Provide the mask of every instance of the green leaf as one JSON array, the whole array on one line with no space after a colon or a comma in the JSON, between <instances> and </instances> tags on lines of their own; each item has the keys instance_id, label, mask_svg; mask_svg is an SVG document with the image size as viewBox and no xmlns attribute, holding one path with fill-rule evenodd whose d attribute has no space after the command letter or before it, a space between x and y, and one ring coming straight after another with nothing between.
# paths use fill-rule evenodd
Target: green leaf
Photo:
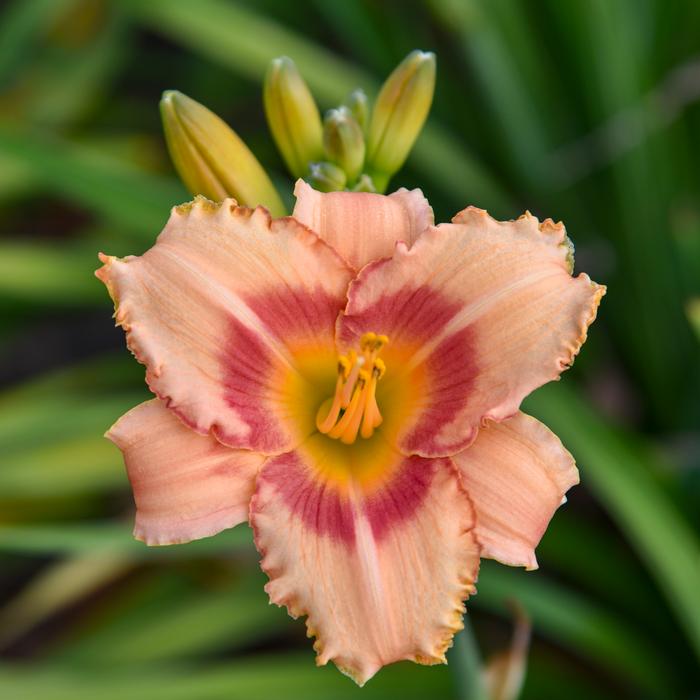
<instances>
[{"instance_id":1,"label":"green leaf","mask_svg":"<svg viewBox=\"0 0 700 700\"><path fill-rule=\"evenodd\" d=\"M611 332L624 349L626 366L649 399L646 408L661 427L686 423L691 430L698 421L688 411L689 405L698 405L697 381L700 375L700 351L683 313L684 296L677 254L668 235L670 212L682 178L682 163L690 142L675 141L668 131L649 141L636 137L641 128L628 114L636 113L643 119L673 108L670 104L678 90L671 74L666 91L652 95L648 92L668 67L652 65L653 3L642 4L593 0L582 3L550 2L555 30L568 38L567 58L573 63L569 76L579 87L584 106L592 115L592 130L610 132L600 143L583 141L583 152L600 152L612 145L632 139L633 146L614 156L607 171L596 173L605 189L606 205L593 207L593 224L615 247L616 264L605 303L606 313L615 314ZM567 162L562 170L572 169Z\"/></svg>"},{"instance_id":2,"label":"green leaf","mask_svg":"<svg viewBox=\"0 0 700 700\"><path fill-rule=\"evenodd\" d=\"M0 524L0 552L12 552L43 557L48 556L76 556L108 551L129 556L136 560L159 561L173 559L184 559L226 554L239 550L252 552L252 535L249 529L243 525L225 531L217 536L182 545L173 546L149 547L133 538L131 523L119 523L104 521L88 521L79 523L28 524L24 525ZM130 513L128 519L133 519Z\"/></svg>"},{"instance_id":3,"label":"green leaf","mask_svg":"<svg viewBox=\"0 0 700 700\"><path fill-rule=\"evenodd\" d=\"M75 392L69 392L60 397L45 398L40 401L5 400L0 395L0 416L7 417L0 428L0 444L5 455L22 453L26 450L53 444L65 439L82 438L103 434L120 415L144 398L135 392L127 394L123 393L100 397L96 396L85 397Z\"/></svg>"},{"instance_id":4,"label":"green leaf","mask_svg":"<svg viewBox=\"0 0 700 700\"><path fill-rule=\"evenodd\" d=\"M149 174L115 157L39 132L33 132L7 124L0 124L0 158L7 158L30 170L32 176L53 193L63 196L119 225L142 234L145 241L152 242L165 223L171 207L188 199L182 188L171 180Z\"/></svg>"},{"instance_id":5,"label":"green leaf","mask_svg":"<svg viewBox=\"0 0 700 700\"><path fill-rule=\"evenodd\" d=\"M7 664L0 668L0 686L7 697L13 700L93 700L98 697L102 700L210 700L267 700L279 697L313 700L356 700L360 694L364 700L384 700L388 697L400 697L404 700L422 700L430 696L449 698L451 693L450 680L447 668L425 669L405 662L385 669L361 691L334 668L317 669L313 661L313 652L302 654L258 655L207 667L175 666L125 672L84 668L76 670L69 667L45 665L39 668L13 668Z\"/></svg>"},{"instance_id":6,"label":"green leaf","mask_svg":"<svg viewBox=\"0 0 700 700\"><path fill-rule=\"evenodd\" d=\"M264 590L265 575L251 567L246 571L219 578L214 582L165 587L163 574L150 584L144 582L137 590L126 593L123 601L115 600L112 608L93 621L77 640L70 640L53 658L73 665L86 666L131 667L200 656L219 648L240 649L263 643L280 632L280 628L292 627L285 611L271 605Z\"/></svg>"},{"instance_id":7,"label":"green leaf","mask_svg":"<svg viewBox=\"0 0 700 700\"><path fill-rule=\"evenodd\" d=\"M454 674L460 700L490 700L484 681L484 671L482 659L472 627L469 614L466 614L464 621L465 628L455 636L453 649L449 653L449 662Z\"/></svg>"},{"instance_id":8,"label":"green leaf","mask_svg":"<svg viewBox=\"0 0 700 700\"><path fill-rule=\"evenodd\" d=\"M659 698L668 697L664 694L674 683L673 677L666 664L651 641L644 640L635 630L629 628L615 616L572 591L567 590L546 579L542 574L506 568L494 562L484 561L479 576L478 595L472 600L472 605L509 615L508 600L517 600L532 618L535 629L578 654L585 655L601 667L636 684L640 688Z\"/></svg>"},{"instance_id":9,"label":"green leaf","mask_svg":"<svg viewBox=\"0 0 700 700\"><path fill-rule=\"evenodd\" d=\"M55 305L70 305L94 302L108 303L104 286L90 273L99 266L94 243L65 246L61 247L45 242L41 244L26 244L13 241L0 241L0 294L8 301L20 300Z\"/></svg>"},{"instance_id":10,"label":"green leaf","mask_svg":"<svg viewBox=\"0 0 700 700\"><path fill-rule=\"evenodd\" d=\"M127 486L118 450L102 435L121 414L140 401L137 394L87 399L80 396L66 394L42 401L0 400L0 416L6 416L0 427L0 447L3 453L3 466L0 470L0 493L4 499L23 497L41 497L73 495Z\"/></svg>"},{"instance_id":11,"label":"green leaf","mask_svg":"<svg viewBox=\"0 0 700 700\"><path fill-rule=\"evenodd\" d=\"M37 448L29 447L5 456L0 476L0 491L2 499L19 498L37 498L70 496L109 490L119 487L126 488L127 484L118 451L98 431L94 434L58 440Z\"/></svg>"},{"instance_id":12,"label":"green leaf","mask_svg":"<svg viewBox=\"0 0 700 700\"><path fill-rule=\"evenodd\" d=\"M116 556L111 553L95 552L90 554L64 560L51 564L35 577L11 600L0 611L0 645L4 646L18 638L28 630L68 606L75 603L121 575L130 567L129 558Z\"/></svg>"},{"instance_id":13,"label":"green leaf","mask_svg":"<svg viewBox=\"0 0 700 700\"><path fill-rule=\"evenodd\" d=\"M557 433L578 460L581 477L631 542L665 595L699 656L700 648L700 545L695 534L653 477L659 466L648 451L632 446L630 440L604 420L568 386L549 384L527 399L527 407Z\"/></svg>"},{"instance_id":14,"label":"green leaf","mask_svg":"<svg viewBox=\"0 0 700 700\"><path fill-rule=\"evenodd\" d=\"M463 54L478 77L480 87L487 100L505 138L505 157L515 162L519 175L535 191L545 188L551 174L544 167L544 156L548 150L548 135L537 95L543 92L537 82L544 79L547 62L539 62L540 56L525 14L517 3L500 0L490 0L465 3L460 0L433 0L430 5L445 27L458 37ZM547 86L550 100L553 87L550 82ZM530 65L533 61L537 62L534 71ZM527 80L523 74L528 67Z\"/></svg>"},{"instance_id":15,"label":"green leaf","mask_svg":"<svg viewBox=\"0 0 700 700\"><path fill-rule=\"evenodd\" d=\"M124 23L117 13L105 13L104 21L93 30L92 36L85 37L78 47L46 46L29 68L28 89L21 96L22 111L27 114L28 121L44 126L61 127L75 123L97 105L103 93L104 87L112 82L131 50L129 38L124 30ZM74 22L73 17L61 17L62 22ZM75 13L81 12L81 8L73 8Z\"/></svg>"},{"instance_id":16,"label":"green leaf","mask_svg":"<svg viewBox=\"0 0 700 700\"><path fill-rule=\"evenodd\" d=\"M126 353L120 351L113 354L106 354L96 359L86 360L79 364L65 367L48 373L42 374L0 393L0 439L4 439L13 433L5 428L18 411L31 411L41 405L51 406L55 401L72 396L80 402L101 394L108 400L113 399L119 402L126 401L125 391L134 391L132 397L141 401L151 397L143 386L143 368ZM60 410L55 416L61 416ZM136 393L140 388L141 394Z\"/></svg>"},{"instance_id":17,"label":"green leaf","mask_svg":"<svg viewBox=\"0 0 700 700\"><path fill-rule=\"evenodd\" d=\"M61 13L73 4L75 0L15 0L6 5L4 12L0 16L0 89L5 88L7 83L11 80L18 68L35 47L42 36Z\"/></svg>"}]
</instances>

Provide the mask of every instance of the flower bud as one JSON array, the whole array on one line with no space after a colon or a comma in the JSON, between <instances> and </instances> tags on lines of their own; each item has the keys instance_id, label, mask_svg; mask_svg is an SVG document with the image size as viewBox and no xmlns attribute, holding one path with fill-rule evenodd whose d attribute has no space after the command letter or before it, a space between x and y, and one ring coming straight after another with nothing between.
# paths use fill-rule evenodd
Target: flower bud
<instances>
[{"instance_id":1,"label":"flower bud","mask_svg":"<svg viewBox=\"0 0 700 700\"><path fill-rule=\"evenodd\" d=\"M160 106L166 141L173 163L184 184L193 195L201 194L210 199L219 201L229 196L235 198L239 204L246 206L264 205L274 217L286 214L285 208L274 186L260 163L244 143L227 124L207 108L178 91L166 91L161 99Z\"/></svg>"},{"instance_id":2,"label":"flower bud","mask_svg":"<svg viewBox=\"0 0 700 700\"><path fill-rule=\"evenodd\" d=\"M348 182L352 184L360 173L364 164L365 152L365 145L363 131L347 107L342 107L338 109L333 109L328 112L324 121L323 144L327 158L343 169L347 177Z\"/></svg>"},{"instance_id":3,"label":"flower bud","mask_svg":"<svg viewBox=\"0 0 700 700\"><path fill-rule=\"evenodd\" d=\"M371 177L366 174L362 174L358 179L356 184L352 189L352 191L357 192L365 192L376 193L377 190Z\"/></svg>"},{"instance_id":4,"label":"flower bud","mask_svg":"<svg viewBox=\"0 0 700 700\"><path fill-rule=\"evenodd\" d=\"M292 175L300 178L308 172L308 163L318 161L322 158L322 126L319 111L314 99L292 60L285 56L272 61L265 78L264 87L264 106L269 126L274 139Z\"/></svg>"},{"instance_id":5,"label":"flower bud","mask_svg":"<svg viewBox=\"0 0 700 700\"><path fill-rule=\"evenodd\" d=\"M346 174L342 169L332 163L327 162L309 163L309 175L307 179L314 189L323 192L339 191L344 189L346 184Z\"/></svg>"},{"instance_id":6,"label":"flower bud","mask_svg":"<svg viewBox=\"0 0 700 700\"><path fill-rule=\"evenodd\" d=\"M368 130L367 155L367 170L372 176L379 191L384 191L390 178L404 163L424 123L430 108L434 92L436 67L434 54L420 51L412 51L399 65L386 80L380 91L373 111Z\"/></svg>"},{"instance_id":7,"label":"flower bud","mask_svg":"<svg viewBox=\"0 0 700 700\"><path fill-rule=\"evenodd\" d=\"M369 106L367 97L365 93L362 89L358 88L351 93L346 100L345 104L352 114L364 132L368 125Z\"/></svg>"}]
</instances>

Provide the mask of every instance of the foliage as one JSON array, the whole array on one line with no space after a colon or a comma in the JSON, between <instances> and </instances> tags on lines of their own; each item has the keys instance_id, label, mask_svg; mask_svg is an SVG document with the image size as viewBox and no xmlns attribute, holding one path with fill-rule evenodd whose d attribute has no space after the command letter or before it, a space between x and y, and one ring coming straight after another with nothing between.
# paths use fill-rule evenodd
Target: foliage
<instances>
[{"instance_id":1,"label":"foliage","mask_svg":"<svg viewBox=\"0 0 700 700\"><path fill-rule=\"evenodd\" d=\"M265 125L261 84L271 58L290 55L325 111L360 86L374 100L381 80L415 47L437 54L436 100L425 129L392 186L422 186L441 221L470 203L509 219L525 210L564 221L577 246L578 265L609 288L585 351L573 370L528 399L526 408L553 428L577 458L583 482L555 518L538 552L541 569L531 574L486 562L470 609L477 642L486 655L507 645L511 620L507 601L517 600L532 620L534 636L523 698L689 698L700 692L700 507L700 347L690 319L700 307L700 174L697 161L700 3L629 0L442 0L374 2L187 0L11 0L0 14L0 378L0 698L141 698L371 697L470 697L474 639L464 636L450 653L450 667L429 669L400 664L385 670L362 691L331 669L315 670L302 625L267 603L249 530L243 526L207 541L150 551L129 537L133 508L118 451L100 436L115 418L146 395L141 370L123 350L122 334L111 327L108 298L92 275L98 249L121 255L149 248L173 204L189 198L170 166L161 133L157 104L164 89L181 90L223 117L251 146L289 205L292 186Z\"/></svg>"}]
</instances>

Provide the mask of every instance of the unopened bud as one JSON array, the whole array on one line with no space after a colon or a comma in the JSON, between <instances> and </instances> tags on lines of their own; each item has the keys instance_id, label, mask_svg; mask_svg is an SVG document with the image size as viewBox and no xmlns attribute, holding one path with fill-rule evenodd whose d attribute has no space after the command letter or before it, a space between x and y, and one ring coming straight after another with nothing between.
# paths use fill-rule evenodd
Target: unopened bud
<instances>
[{"instance_id":1,"label":"unopened bud","mask_svg":"<svg viewBox=\"0 0 700 700\"><path fill-rule=\"evenodd\" d=\"M377 191L376 187L371 177L366 174L362 174L358 179L356 184L352 189L352 191L357 192L367 192L376 193Z\"/></svg>"},{"instance_id":2,"label":"unopened bud","mask_svg":"<svg viewBox=\"0 0 700 700\"><path fill-rule=\"evenodd\" d=\"M352 184L360 173L364 164L365 154L365 145L363 131L347 107L342 107L338 109L333 109L328 112L324 121L323 142L325 152L328 159L343 169L347 177L348 182Z\"/></svg>"},{"instance_id":3,"label":"unopened bud","mask_svg":"<svg viewBox=\"0 0 700 700\"><path fill-rule=\"evenodd\" d=\"M364 132L367 128L368 124L369 108L368 99L364 91L358 88L351 93L346 100L345 104L357 121Z\"/></svg>"},{"instance_id":4,"label":"unopened bud","mask_svg":"<svg viewBox=\"0 0 700 700\"><path fill-rule=\"evenodd\" d=\"M330 192L344 190L347 180L345 171L332 163L328 162L309 163L309 175L307 179L314 189L323 192Z\"/></svg>"},{"instance_id":5,"label":"unopened bud","mask_svg":"<svg viewBox=\"0 0 700 700\"><path fill-rule=\"evenodd\" d=\"M379 94L373 111L368 130L367 157L367 168L380 192L385 189L389 179L404 163L427 117L432 101L434 91L436 66L434 53L413 50L399 65L386 80Z\"/></svg>"},{"instance_id":6,"label":"unopened bud","mask_svg":"<svg viewBox=\"0 0 700 700\"><path fill-rule=\"evenodd\" d=\"M161 99L160 108L167 146L176 169L184 184L193 195L200 194L217 202L229 196L236 199L238 203L247 206L263 205L275 216L284 216L286 210L274 186L262 166L245 144L227 124L207 108L178 91L166 91Z\"/></svg>"},{"instance_id":7,"label":"unopened bud","mask_svg":"<svg viewBox=\"0 0 700 700\"><path fill-rule=\"evenodd\" d=\"M274 139L293 177L303 177L307 172L309 163L322 159L322 125L317 105L306 83L299 73L293 61L285 56L272 61L265 78L264 89L264 106L269 126Z\"/></svg>"}]
</instances>

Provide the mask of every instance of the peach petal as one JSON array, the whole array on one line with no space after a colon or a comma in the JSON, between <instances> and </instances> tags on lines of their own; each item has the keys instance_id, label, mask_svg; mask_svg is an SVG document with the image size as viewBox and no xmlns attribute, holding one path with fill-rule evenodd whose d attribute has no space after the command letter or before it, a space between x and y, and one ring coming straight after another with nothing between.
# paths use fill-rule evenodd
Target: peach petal
<instances>
[{"instance_id":1,"label":"peach petal","mask_svg":"<svg viewBox=\"0 0 700 700\"><path fill-rule=\"evenodd\" d=\"M408 190L403 188L387 196L370 193L338 192L322 193L315 190L303 180L298 180L295 187L296 203L292 216L314 231L338 252L355 271L374 259L392 256L396 241L403 241L410 247L422 232L434 223L432 209L420 189Z\"/></svg>"},{"instance_id":2,"label":"peach petal","mask_svg":"<svg viewBox=\"0 0 700 700\"><path fill-rule=\"evenodd\" d=\"M473 511L450 459L428 460L418 457L403 458L394 452L390 476L379 486L368 487L352 477L343 489L323 471L301 451L271 458L261 471L251 505L251 521L263 568L270 580L266 588L273 603L286 606L291 617L307 616L308 635L316 637L317 665L331 661L361 686L384 665L405 659L424 664L443 663L454 633L462 627L463 601L474 592L480 552L473 534Z\"/></svg>"},{"instance_id":3,"label":"peach petal","mask_svg":"<svg viewBox=\"0 0 700 700\"><path fill-rule=\"evenodd\" d=\"M524 397L536 388L553 379L570 366L584 341L605 288L593 283L587 275L571 276L571 248L563 227L527 214L515 221L497 222L483 211L471 207L455 217L456 223L432 227L422 234L410 250L399 243L393 258L368 264L350 286L347 308L338 320L337 339L340 350L355 346L364 332L386 333L391 340L383 354L390 369L396 352L406 385L421 386L421 394L397 439L401 451L430 457L456 454L474 441L480 424L487 419L501 421L516 413Z\"/></svg>"},{"instance_id":4,"label":"peach petal","mask_svg":"<svg viewBox=\"0 0 700 700\"><path fill-rule=\"evenodd\" d=\"M289 413L289 397L282 389L281 375L299 374L294 353L302 346L306 352L334 355L334 321L344 303L351 272L334 251L309 230L291 218L272 220L264 209L238 208L232 199L216 205L199 197L191 204L176 207L155 245L141 257L118 258L101 255L104 265L96 274L107 286L115 302L117 323L126 330L128 347L147 368L146 378L150 388L197 433L211 433L230 447L259 450L273 455L291 449L303 439Z\"/></svg>"},{"instance_id":5,"label":"peach petal","mask_svg":"<svg viewBox=\"0 0 700 700\"><path fill-rule=\"evenodd\" d=\"M523 566L530 570L538 567L535 550L555 511L562 503L565 493L580 480L573 458L560 441L544 424L521 412L501 423L490 423L480 431L476 440L469 448L453 457L477 514L476 535L483 548L482 555L512 566Z\"/></svg>"},{"instance_id":6,"label":"peach petal","mask_svg":"<svg viewBox=\"0 0 700 700\"><path fill-rule=\"evenodd\" d=\"M138 405L119 419L106 434L123 453L128 476L132 486L137 509L134 536L149 545L176 544L210 536L247 520L249 503L254 489L255 477L264 459L262 455L244 450L231 450L210 436L201 436L189 429L159 400L155 399Z\"/></svg>"}]
</instances>

